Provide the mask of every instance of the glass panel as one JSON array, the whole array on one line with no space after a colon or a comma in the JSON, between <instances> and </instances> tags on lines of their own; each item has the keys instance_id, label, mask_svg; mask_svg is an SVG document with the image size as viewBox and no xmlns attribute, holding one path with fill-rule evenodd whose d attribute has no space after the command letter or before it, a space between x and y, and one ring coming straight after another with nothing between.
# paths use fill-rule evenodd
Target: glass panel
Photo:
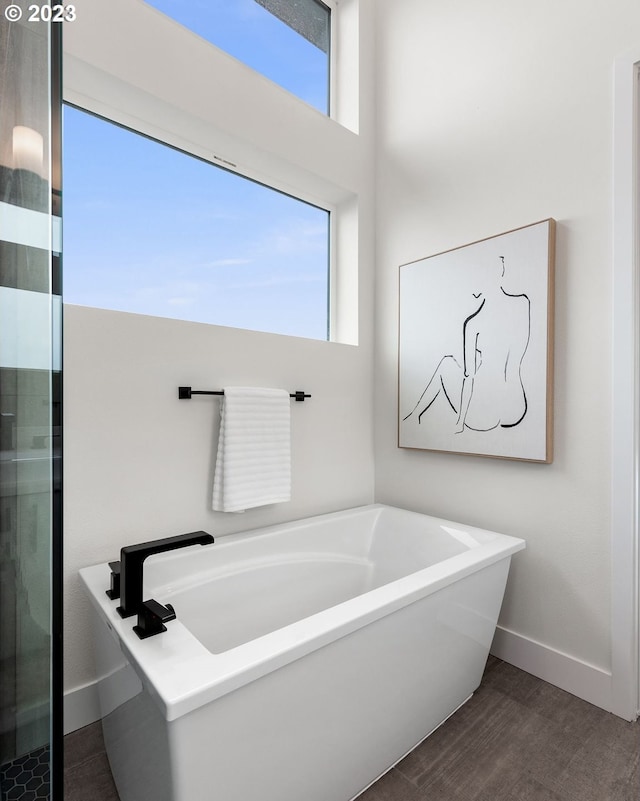
<instances>
[{"instance_id":1,"label":"glass panel","mask_svg":"<svg viewBox=\"0 0 640 801\"><path fill-rule=\"evenodd\" d=\"M281 86L324 113L329 114L330 26L330 9L318 0L207 0L203 2L176 2L172 0L146 0L149 4Z\"/></svg>"},{"instance_id":2,"label":"glass panel","mask_svg":"<svg viewBox=\"0 0 640 801\"><path fill-rule=\"evenodd\" d=\"M53 328L57 327L55 343L59 348L60 298L53 295L53 273L51 196L51 84L52 46L50 25L40 22L10 22L0 13L0 248L0 784L3 798L51 797L52 698L52 674L56 673L52 651L52 550L59 504L54 502L54 462L59 455L55 394L59 383L60 359L53 354Z\"/></svg>"},{"instance_id":3,"label":"glass panel","mask_svg":"<svg viewBox=\"0 0 640 801\"><path fill-rule=\"evenodd\" d=\"M327 340L328 334L329 212L323 210L66 105L64 111L65 215L65 302L116 310ZM108 246L96 249L95 242L103 241L108 230Z\"/></svg>"}]
</instances>

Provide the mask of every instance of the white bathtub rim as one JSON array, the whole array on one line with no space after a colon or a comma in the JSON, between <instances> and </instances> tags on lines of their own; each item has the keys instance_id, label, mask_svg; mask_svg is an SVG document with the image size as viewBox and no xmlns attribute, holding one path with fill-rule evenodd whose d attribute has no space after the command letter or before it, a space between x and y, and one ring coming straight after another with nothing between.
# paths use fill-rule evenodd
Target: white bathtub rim
<instances>
[{"instance_id":1,"label":"white bathtub rim","mask_svg":"<svg viewBox=\"0 0 640 801\"><path fill-rule=\"evenodd\" d=\"M119 602L109 600L104 591L109 582L109 569L106 563L81 570L81 576L88 589L93 605L120 641L123 652L168 720L173 720L325 645L437 591L460 579L511 555L525 547L523 540L486 531L489 536L484 544L409 575L219 654L210 653L178 619L169 623L167 632L143 641L139 640L132 629L135 619L122 619L115 610ZM450 521L439 521L451 526L458 526ZM372 507L358 507L354 512ZM274 526L269 531L281 530Z\"/></svg>"}]
</instances>

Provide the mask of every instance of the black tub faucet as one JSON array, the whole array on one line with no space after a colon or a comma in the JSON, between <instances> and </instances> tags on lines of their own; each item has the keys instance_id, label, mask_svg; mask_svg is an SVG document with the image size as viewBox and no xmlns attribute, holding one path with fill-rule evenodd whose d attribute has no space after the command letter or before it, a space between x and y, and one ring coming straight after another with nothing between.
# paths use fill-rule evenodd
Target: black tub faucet
<instances>
[{"instance_id":1,"label":"black tub faucet","mask_svg":"<svg viewBox=\"0 0 640 801\"><path fill-rule=\"evenodd\" d=\"M198 544L202 545L214 543L213 536L203 531L198 531L185 534L123 547L120 553L120 563L119 567L120 579L119 585L121 601L121 606L117 607L118 613L124 618L138 614L143 603L142 593L143 575L143 563L147 556ZM117 563L110 564L113 570ZM114 593L111 598L118 597Z\"/></svg>"}]
</instances>

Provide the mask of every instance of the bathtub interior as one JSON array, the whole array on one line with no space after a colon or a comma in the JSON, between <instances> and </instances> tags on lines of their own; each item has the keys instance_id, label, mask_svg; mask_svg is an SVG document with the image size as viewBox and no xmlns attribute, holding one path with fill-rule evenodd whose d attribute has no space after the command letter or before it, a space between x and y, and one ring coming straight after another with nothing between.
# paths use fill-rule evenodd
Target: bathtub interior
<instances>
[{"instance_id":1,"label":"bathtub interior","mask_svg":"<svg viewBox=\"0 0 640 801\"><path fill-rule=\"evenodd\" d=\"M181 622L210 653L219 654L289 625L298 622L402 578L466 552L483 543L484 532L393 508L377 506L338 516L328 515L310 524L304 521L216 543L210 550L149 559L145 583L148 593L163 603L172 603ZM187 574L188 585L179 576ZM199 563L194 576L195 559Z\"/></svg>"}]
</instances>

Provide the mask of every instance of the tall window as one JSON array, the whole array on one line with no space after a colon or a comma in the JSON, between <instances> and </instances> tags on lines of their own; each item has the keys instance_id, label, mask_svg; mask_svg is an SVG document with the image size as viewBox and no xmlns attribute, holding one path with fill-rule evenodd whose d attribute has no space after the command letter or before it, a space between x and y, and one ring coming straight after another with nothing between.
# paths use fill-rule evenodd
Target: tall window
<instances>
[{"instance_id":1,"label":"tall window","mask_svg":"<svg viewBox=\"0 0 640 801\"><path fill-rule=\"evenodd\" d=\"M267 77L324 113L329 114L330 49L331 12L329 6L320 0L207 0L203 2L193 2L169 0L146 0L150 5Z\"/></svg>"},{"instance_id":2,"label":"tall window","mask_svg":"<svg viewBox=\"0 0 640 801\"><path fill-rule=\"evenodd\" d=\"M328 340L329 252L329 212L242 177L66 105L64 112L64 235L65 257L64 296L67 303Z\"/></svg>"}]
</instances>

